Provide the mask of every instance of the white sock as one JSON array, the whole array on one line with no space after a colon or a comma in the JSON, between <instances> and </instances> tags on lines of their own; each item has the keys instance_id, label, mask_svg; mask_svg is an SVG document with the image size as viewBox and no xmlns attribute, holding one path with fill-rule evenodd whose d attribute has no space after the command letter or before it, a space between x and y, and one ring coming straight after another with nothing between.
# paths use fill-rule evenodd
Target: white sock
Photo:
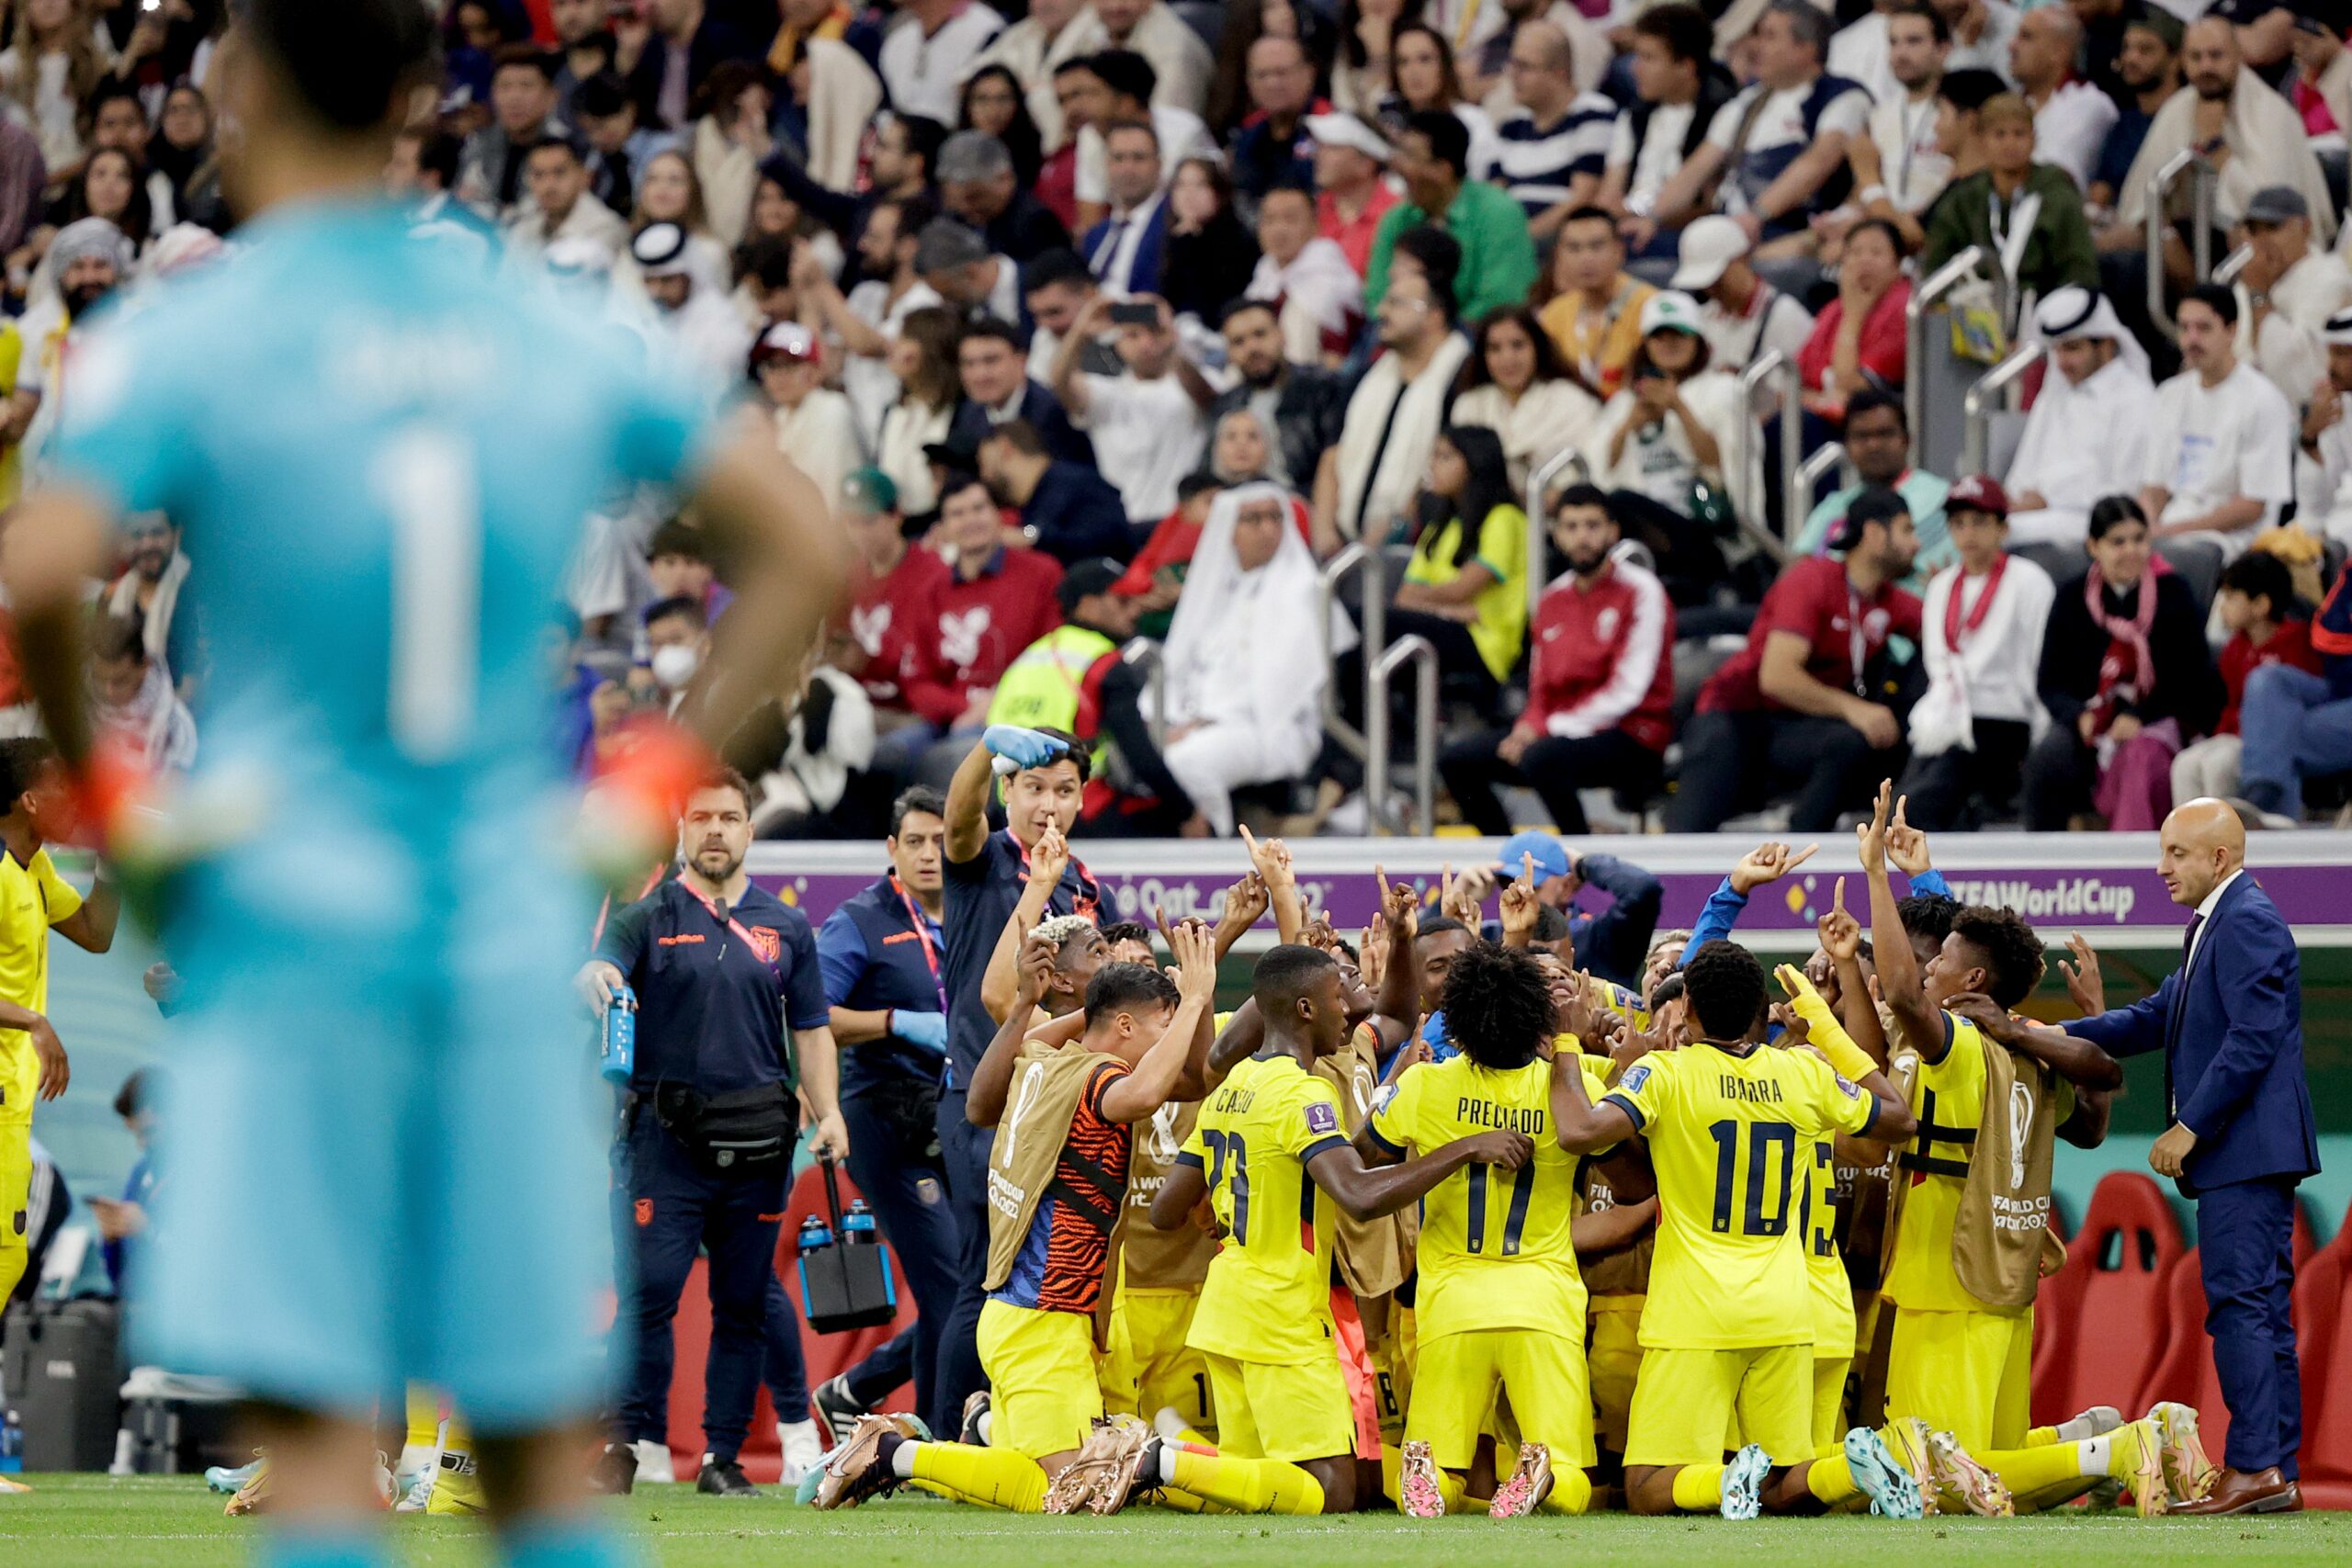
<instances>
[{"instance_id":1,"label":"white sock","mask_svg":"<svg viewBox=\"0 0 2352 1568\"><path fill-rule=\"evenodd\" d=\"M2112 1440L2109 1435L2080 1439L2075 1445L2080 1473L2086 1476L2106 1476L2109 1472Z\"/></svg>"},{"instance_id":2,"label":"white sock","mask_svg":"<svg viewBox=\"0 0 2352 1568\"><path fill-rule=\"evenodd\" d=\"M2059 1440L2075 1441L2086 1440L2099 1436L2099 1422L2087 1412L2060 1423L2053 1428Z\"/></svg>"},{"instance_id":3,"label":"white sock","mask_svg":"<svg viewBox=\"0 0 2352 1568\"><path fill-rule=\"evenodd\" d=\"M1176 1443L1161 1440L1156 1447L1158 1474L1162 1484L1173 1484L1176 1480L1176 1470L1180 1449Z\"/></svg>"},{"instance_id":4,"label":"white sock","mask_svg":"<svg viewBox=\"0 0 2352 1568\"><path fill-rule=\"evenodd\" d=\"M898 1444L892 1452L891 1464L893 1472L899 1479L910 1479L915 1475L914 1467L917 1451L922 1445L919 1440L908 1439Z\"/></svg>"},{"instance_id":5,"label":"white sock","mask_svg":"<svg viewBox=\"0 0 2352 1568\"><path fill-rule=\"evenodd\" d=\"M990 1435L992 1428L992 1409L981 1413L975 1424L976 1430L983 1446L990 1446Z\"/></svg>"}]
</instances>

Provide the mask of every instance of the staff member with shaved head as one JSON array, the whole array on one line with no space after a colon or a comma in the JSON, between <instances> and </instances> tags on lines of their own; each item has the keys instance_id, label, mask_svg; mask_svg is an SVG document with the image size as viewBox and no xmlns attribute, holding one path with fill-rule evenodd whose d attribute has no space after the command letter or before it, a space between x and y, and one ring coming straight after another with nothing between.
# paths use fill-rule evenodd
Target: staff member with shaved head
<instances>
[{"instance_id":1,"label":"staff member with shaved head","mask_svg":"<svg viewBox=\"0 0 2352 1568\"><path fill-rule=\"evenodd\" d=\"M2290 1306L2293 1190L2319 1168L2301 1045L2298 953L2291 929L2245 867L2245 831L2232 807L2202 797L2174 808L2161 827L2159 869L2175 902L2191 909L2181 965L2151 998L2068 1026L2114 1056L2164 1051L2170 1127L2155 1141L2149 1163L2197 1201L2199 1261L2217 1369L2231 1418L2224 1467L2207 1498L2171 1506L2172 1514L2209 1515L2300 1510L2296 1460L2301 1436L2300 1377ZM2080 998L2098 996L2094 966L2073 983Z\"/></svg>"}]
</instances>

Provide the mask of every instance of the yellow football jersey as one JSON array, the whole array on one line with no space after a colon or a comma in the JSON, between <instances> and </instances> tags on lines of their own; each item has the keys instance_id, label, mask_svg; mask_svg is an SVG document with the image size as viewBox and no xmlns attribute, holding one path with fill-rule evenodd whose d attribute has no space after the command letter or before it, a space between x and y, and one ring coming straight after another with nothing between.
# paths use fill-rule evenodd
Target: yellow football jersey
<instances>
[{"instance_id":1,"label":"yellow football jersey","mask_svg":"<svg viewBox=\"0 0 2352 1568\"><path fill-rule=\"evenodd\" d=\"M1595 1006L1622 1017L1637 1032L1647 1032L1651 1024L1651 1015L1636 992L1586 973L1583 976L1589 999Z\"/></svg>"},{"instance_id":2,"label":"yellow football jersey","mask_svg":"<svg viewBox=\"0 0 2352 1568\"><path fill-rule=\"evenodd\" d=\"M1758 1047L1740 1054L1702 1043L1642 1057L1604 1099L1624 1110L1648 1142L1660 1202L1660 1226L1640 1337L1646 1348L1731 1349L1811 1343L1814 1321L1798 1209L1805 1172L1797 1162L1821 1134L1867 1127L1876 1101L1811 1055Z\"/></svg>"},{"instance_id":3,"label":"yellow football jersey","mask_svg":"<svg viewBox=\"0 0 2352 1568\"><path fill-rule=\"evenodd\" d=\"M1973 1024L1948 1012L1943 1014L1949 1045L1941 1062L1929 1063L1922 1055L1911 1084L1910 1107L1922 1124L1910 1147L1898 1152L1897 1179L1908 1184L1883 1294L1914 1311L2025 1312L2030 1308L1990 1308L1960 1284L1953 1262L1953 1233L1975 1134L1983 1120L1986 1082L1985 1051L1992 1048ZM2062 1122L2073 1112L2073 1086L2061 1079L2056 1118Z\"/></svg>"},{"instance_id":4,"label":"yellow football jersey","mask_svg":"<svg viewBox=\"0 0 2352 1568\"><path fill-rule=\"evenodd\" d=\"M1852 1290L1837 1238L1838 1218L1834 1202L1837 1182L1834 1138L1824 1137L1814 1140L1800 1212L1800 1224L1804 1243L1814 1316L1814 1344L1817 1358L1849 1358L1855 1350L1856 1325Z\"/></svg>"},{"instance_id":5,"label":"yellow football jersey","mask_svg":"<svg viewBox=\"0 0 2352 1568\"><path fill-rule=\"evenodd\" d=\"M1331 1289L1335 1206L1307 1175L1307 1161L1346 1142L1339 1104L1330 1085L1286 1056L1253 1057L1238 1065L1206 1101L1179 1159L1204 1169L1224 1244L1210 1266L1186 1343L1206 1353L1264 1364L1309 1364L1332 1355Z\"/></svg>"},{"instance_id":6,"label":"yellow football jersey","mask_svg":"<svg viewBox=\"0 0 2352 1568\"><path fill-rule=\"evenodd\" d=\"M46 848L37 851L28 863L19 863L12 853L0 852L0 998L44 1016L48 1010L49 928L77 912L83 897L56 872ZM21 1030L0 1031L0 1122L24 1123L31 1119L40 1076L39 1063L28 1037Z\"/></svg>"},{"instance_id":7,"label":"yellow football jersey","mask_svg":"<svg viewBox=\"0 0 2352 1568\"><path fill-rule=\"evenodd\" d=\"M1422 1199L1416 1310L1420 1337L1488 1329L1537 1329L1580 1336L1587 1293L1578 1272L1570 1229L1577 1211L1577 1157L1560 1149L1549 1114L1550 1063L1540 1058L1519 1069L1496 1071L1459 1055L1409 1067L1372 1113L1371 1136L1389 1152L1425 1154L1466 1136L1495 1130L1521 1132L1535 1142L1534 1157L1513 1173L1473 1164L1449 1177ZM1589 1100L1606 1093L1607 1058L1579 1057Z\"/></svg>"}]
</instances>

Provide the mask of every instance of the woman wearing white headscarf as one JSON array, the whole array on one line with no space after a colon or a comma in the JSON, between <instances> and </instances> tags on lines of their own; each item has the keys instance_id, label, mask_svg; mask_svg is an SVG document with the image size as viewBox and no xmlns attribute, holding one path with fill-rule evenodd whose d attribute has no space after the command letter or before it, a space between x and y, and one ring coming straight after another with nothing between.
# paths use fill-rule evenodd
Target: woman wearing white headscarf
<instances>
[{"instance_id":1,"label":"woman wearing white headscarf","mask_svg":"<svg viewBox=\"0 0 2352 1568\"><path fill-rule=\"evenodd\" d=\"M1342 652L1356 641L1352 626L1337 605L1318 623L1320 584L1315 558L1293 523L1287 492L1272 483L1252 483L1221 493L1211 508L1165 643L1167 743L1162 751L1169 768L1219 835L1234 831L1231 794L1238 787L1305 775L1317 754L1321 734L1321 700L1329 673L1326 651Z\"/></svg>"},{"instance_id":2,"label":"woman wearing white headscarf","mask_svg":"<svg viewBox=\"0 0 2352 1568\"><path fill-rule=\"evenodd\" d=\"M2132 493L2144 465L2145 444L2154 420L2155 394L2144 349L2121 325L2109 300L2094 291L2070 286L2054 291L2038 303L2033 319L2040 337L2050 344L2053 373L2047 376L2030 413L2007 478L2011 547L2035 543L2084 544L2090 507L2103 495Z\"/></svg>"}]
</instances>

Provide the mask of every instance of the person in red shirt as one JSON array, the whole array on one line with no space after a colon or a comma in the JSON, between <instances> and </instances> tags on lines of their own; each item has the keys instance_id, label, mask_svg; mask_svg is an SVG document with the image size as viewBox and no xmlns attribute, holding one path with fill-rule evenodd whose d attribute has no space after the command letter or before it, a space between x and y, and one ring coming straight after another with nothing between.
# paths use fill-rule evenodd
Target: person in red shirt
<instances>
[{"instance_id":1,"label":"person in red shirt","mask_svg":"<svg viewBox=\"0 0 2352 1568\"><path fill-rule=\"evenodd\" d=\"M2283 664L2315 675L2321 672L2319 655L2312 648L2309 617L2295 595L2290 570L2282 558L2265 550L2254 548L2225 569L2217 590L2218 615L2231 635L2218 660L2224 690L2224 705L2213 734L2185 746L2170 763L2175 804L2202 797L2228 798L2240 793L2240 707L2248 676L2262 665Z\"/></svg>"},{"instance_id":2,"label":"person in red shirt","mask_svg":"<svg viewBox=\"0 0 2352 1568\"><path fill-rule=\"evenodd\" d=\"M892 748L892 760L900 764L920 753L911 781L943 787L981 732L998 680L1014 657L1059 622L1056 592L1063 570L1050 556L1005 543L1003 516L977 475L951 474L942 487L939 531L951 553L952 569L934 581L908 633L909 649L901 682L905 702L929 730L911 725L888 739L897 743L902 734L918 738Z\"/></svg>"},{"instance_id":3,"label":"person in red shirt","mask_svg":"<svg viewBox=\"0 0 2352 1568\"><path fill-rule=\"evenodd\" d=\"M1706 682L1686 730L1678 789L1666 815L1669 832L1713 832L1738 810L1754 808L1792 782L1798 784L1790 827L1799 832L1833 829L1841 810L1862 803L1870 782L1900 773L1904 720L1888 701L1891 683L1881 657L1891 636L1917 642L1922 633L1922 602L1895 585L1910 572L1918 546L1907 504L1894 491L1871 486L1854 500L1828 541L1843 559L1812 558L1791 563L1766 595L1745 648Z\"/></svg>"},{"instance_id":4,"label":"person in red shirt","mask_svg":"<svg viewBox=\"0 0 2352 1568\"><path fill-rule=\"evenodd\" d=\"M1508 835L1514 828L1495 793L1498 784L1523 784L1542 795L1558 832L1577 836L1589 831L1577 791L1605 783L1645 795L1657 786L1671 729L1675 615L1660 580L1638 565L1613 558L1623 533L1603 491L1579 483L1562 492L1551 527L1552 540L1569 569L1545 590L1535 613L1528 705L1510 729L1486 732L1446 748L1440 763L1446 784L1468 822L1484 835Z\"/></svg>"},{"instance_id":5,"label":"person in red shirt","mask_svg":"<svg viewBox=\"0 0 2352 1568\"><path fill-rule=\"evenodd\" d=\"M1366 273L1374 237L1382 218L1400 198L1383 178L1391 152L1385 139L1356 115L1337 113L1310 116L1305 123L1317 146L1315 164L1317 233L1337 243L1359 277Z\"/></svg>"},{"instance_id":6,"label":"person in red shirt","mask_svg":"<svg viewBox=\"0 0 2352 1568\"><path fill-rule=\"evenodd\" d=\"M850 601L835 637L831 662L860 679L884 727L894 729L913 715L900 684L910 655L910 628L916 625L930 596L945 580L948 569L936 552L913 547L906 537L894 481L871 467L858 469L845 479L839 513L859 554L853 567Z\"/></svg>"},{"instance_id":7,"label":"person in red shirt","mask_svg":"<svg viewBox=\"0 0 2352 1568\"><path fill-rule=\"evenodd\" d=\"M1910 284L1902 276L1903 243L1894 225L1884 220L1871 219L1857 224L1848 236L1838 271L1838 296L1823 310L1798 357L1806 409L1832 423L1843 423L1846 403L1867 384L1900 388L1905 384Z\"/></svg>"}]
</instances>

